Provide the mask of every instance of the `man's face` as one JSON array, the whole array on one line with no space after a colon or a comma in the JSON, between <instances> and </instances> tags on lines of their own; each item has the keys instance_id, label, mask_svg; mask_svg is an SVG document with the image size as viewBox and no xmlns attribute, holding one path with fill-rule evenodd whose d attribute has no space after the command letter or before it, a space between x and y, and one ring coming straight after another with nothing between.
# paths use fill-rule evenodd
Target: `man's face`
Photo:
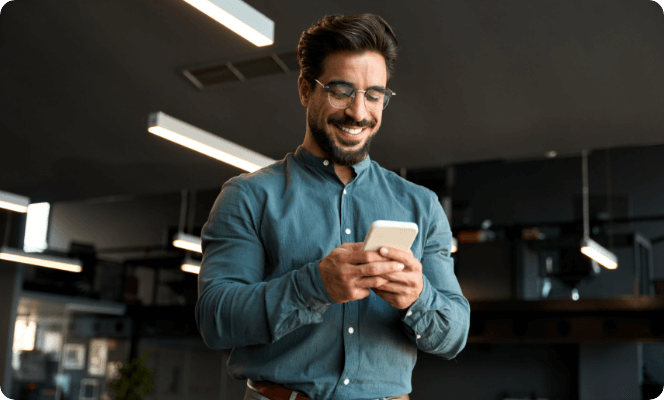
<instances>
[{"instance_id":1,"label":"man's face","mask_svg":"<svg viewBox=\"0 0 664 400\"><path fill-rule=\"evenodd\" d=\"M371 111L366 108L363 93L357 93L350 106L345 109L333 108L328 99L328 92L317 82L315 87L308 92L307 105L307 132L323 153L336 164L344 166L352 166L363 160L368 153L371 140L381 126L382 111ZM323 74L317 79L324 85L335 83L344 83L352 86L356 89L363 90L373 87L385 88L387 79L385 58L377 52L369 51L362 53L355 53L340 51L328 55L324 62Z\"/></svg>"}]
</instances>

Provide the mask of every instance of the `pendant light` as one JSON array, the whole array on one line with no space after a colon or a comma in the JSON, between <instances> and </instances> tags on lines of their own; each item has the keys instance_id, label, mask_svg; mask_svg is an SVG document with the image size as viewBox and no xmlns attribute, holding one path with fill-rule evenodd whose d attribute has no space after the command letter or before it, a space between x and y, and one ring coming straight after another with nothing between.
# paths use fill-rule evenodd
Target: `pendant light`
<instances>
[{"instance_id":1,"label":"pendant light","mask_svg":"<svg viewBox=\"0 0 664 400\"><path fill-rule=\"evenodd\" d=\"M249 172L253 172L276 161L227 140L160 112L156 112L149 115L148 131L156 135L234 166Z\"/></svg>"},{"instance_id":2,"label":"pendant light","mask_svg":"<svg viewBox=\"0 0 664 400\"><path fill-rule=\"evenodd\" d=\"M584 233L581 242L581 252L601 265L608 269L616 269L618 265L617 257L610 251L605 248L595 241L590 238L589 233L589 201L588 178L588 170L587 163L588 151L584 149L582 152L582 165L583 187L583 219Z\"/></svg>"},{"instance_id":3,"label":"pendant light","mask_svg":"<svg viewBox=\"0 0 664 400\"><path fill-rule=\"evenodd\" d=\"M22 213L27 213L28 209L28 205L30 204L30 199L27 197L3 191L0 191L0 208Z\"/></svg>"},{"instance_id":4,"label":"pendant light","mask_svg":"<svg viewBox=\"0 0 664 400\"><path fill-rule=\"evenodd\" d=\"M274 43L274 23L272 20L244 2L239 0L183 0L186 2L249 41L259 47L270 45Z\"/></svg>"}]
</instances>

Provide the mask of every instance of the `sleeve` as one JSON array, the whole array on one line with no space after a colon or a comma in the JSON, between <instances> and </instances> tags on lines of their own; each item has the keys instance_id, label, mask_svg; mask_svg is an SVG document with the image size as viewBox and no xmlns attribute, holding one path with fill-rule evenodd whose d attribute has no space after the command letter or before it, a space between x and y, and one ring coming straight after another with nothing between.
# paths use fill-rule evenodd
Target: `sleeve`
<instances>
[{"instance_id":1,"label":"sleeve","mask_svg":"<svg viewBox=\"0 0 664 400\"><path fill-rule=\"evenodd\" d=\"M265 250L258 232L259 219L264 205L246 188L246 183L232 179L223 186L202 232L203 259L198 279L198 299L195 309L195 315L198 328L206 344L212 348L223 349L275 342L288 333L304 325L322 322L322 316L332 301L321 279L318 266L320 260L306 264L274 280L264 281L267 274Z\"/></svg>"},{"instance_id":2,"label":"sleeve","mask_svg":"<svg viewBox=\"0 0 664 400\"><path fill-rule=\"evenodd\" d=\"M402 319L407 334L420 350L448 360L454 358L465 346L469 330L470 320L470 306L468 301L463 295L459 284L454 272L454 261L451 256L452 233L447 219L440 204L437 200L432 202L429 217L429 224L421 262L423 270L423 289L418 299L407 309L402 311Z\"/></svg>"}]
</instances>

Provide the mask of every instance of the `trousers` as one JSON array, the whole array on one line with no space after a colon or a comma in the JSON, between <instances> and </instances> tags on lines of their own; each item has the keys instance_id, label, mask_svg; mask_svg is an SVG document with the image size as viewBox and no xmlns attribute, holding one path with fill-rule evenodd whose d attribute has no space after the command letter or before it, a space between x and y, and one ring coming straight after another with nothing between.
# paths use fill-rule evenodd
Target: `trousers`
<instances>
[{"instance_id":1,"label":"trousers","mask_svg":"<svg viewBox=\"0 0 664 400\"><path fill-rule=\"evenodd\" d=\"M246 390L243 400L270 400L270 399L251 389L251 388L247 387ZM297 394L296 392L293 392L290 399L287 400L294 400L294 399ZM379 399L375 399L378 400L390 400L387 398L381 398Z\"/></svg>"}]
</instances>

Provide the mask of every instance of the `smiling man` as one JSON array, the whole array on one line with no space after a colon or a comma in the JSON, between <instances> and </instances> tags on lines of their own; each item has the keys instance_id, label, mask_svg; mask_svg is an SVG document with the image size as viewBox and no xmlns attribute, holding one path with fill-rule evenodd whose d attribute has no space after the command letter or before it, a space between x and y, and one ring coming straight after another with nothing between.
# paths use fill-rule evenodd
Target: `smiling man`
<instances>
[{"instance_id":1,"label":"smiling man","mask_svg":"<svg viewBox=\"0 0 664 400\"><path fill-rule=\"evenodd\" d=\"M450 226L434 192L407 181L380 166L368 156L370 144L380 127L383 113L394 94L388 87L397 56L397 39L384 19L370 14L347 16L327 16L303 33L297 49L301 72L298 82L300 101L307 111L304 143L282 160L253 173L240 175L225 183L202 231L203 261L199 276L199 297L196 307L196 322L206 343L212 348L233 349L227 363L231 377L248 381L244 400L327 400L408 399L418 349L449 361L465 347L469 324L470 309L453 272ZM361 251L362 241L374 220L391 220L417 223L419 232L409 252L388 248L379 251Z\"/></svg>"}]
</instances>

